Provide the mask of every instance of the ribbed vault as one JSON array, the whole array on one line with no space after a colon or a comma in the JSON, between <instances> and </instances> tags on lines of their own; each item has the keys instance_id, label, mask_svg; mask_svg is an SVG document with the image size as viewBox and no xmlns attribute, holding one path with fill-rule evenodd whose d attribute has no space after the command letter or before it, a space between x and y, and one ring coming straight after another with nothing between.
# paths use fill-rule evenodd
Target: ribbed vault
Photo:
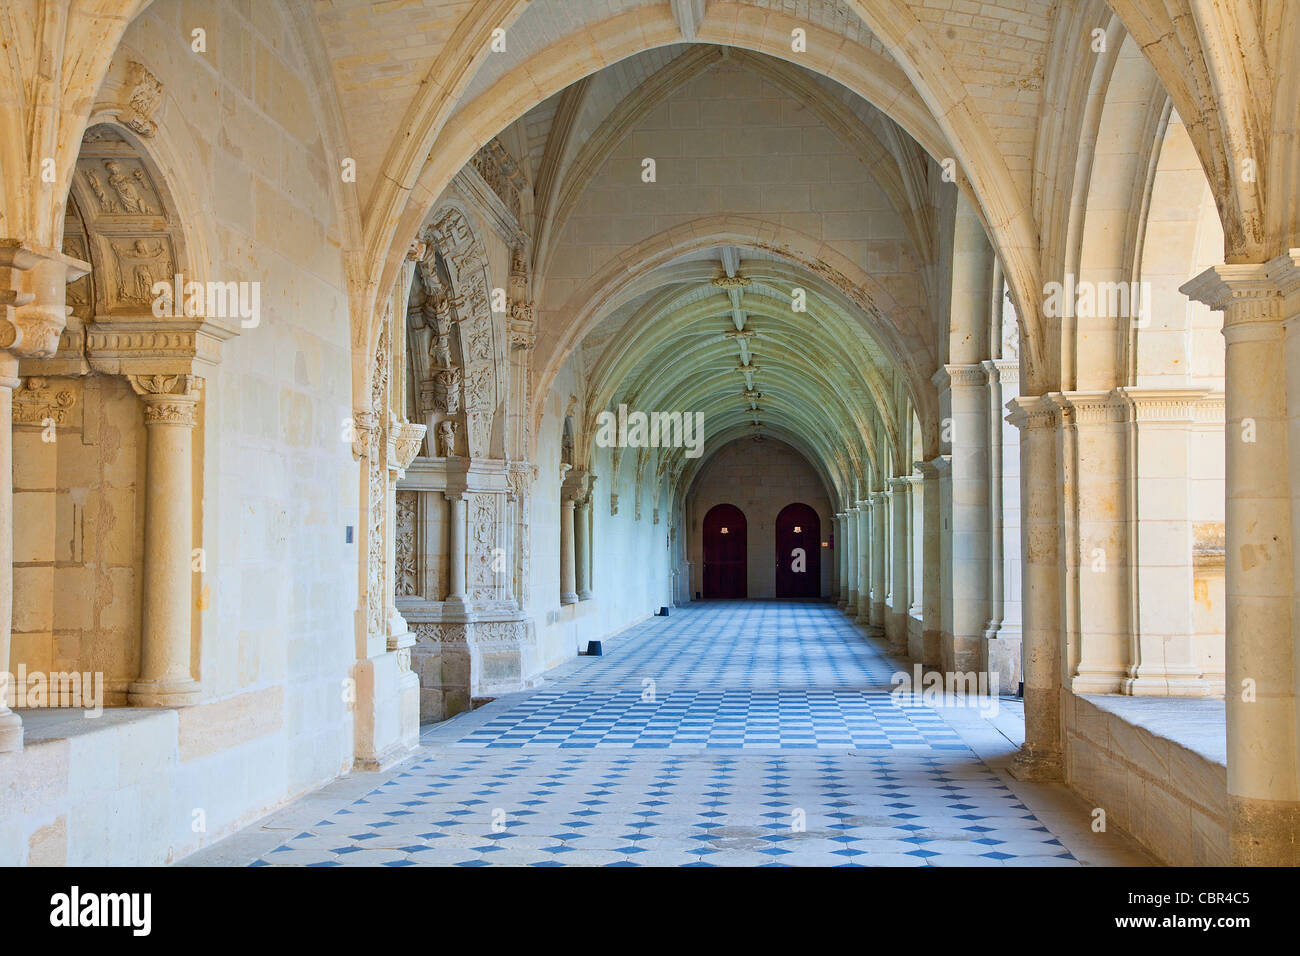
<instances>
[{"instance_id":1,"label":"ribbed vault","mask_svg":"<svg viewBox=\"0 0 1300 956\"><path fill-rule=\"evenodd\" d=\"M770 253L724 244L676 258L641 277L639 293L616 307L584 338L582 351L587 387L582 434L587 436L586 456L593 452L599 414L626 405L629 411L702 413L706 453L742 435L778 437L803 453L840 501L854 493L855 476L887 473L900 453L894 383L897 370L876 323L809 268ZM637 473L673 476L693 473L700 459L687 459L684 448L627 449L635 457Z\"/></svg>"}]
</instances>

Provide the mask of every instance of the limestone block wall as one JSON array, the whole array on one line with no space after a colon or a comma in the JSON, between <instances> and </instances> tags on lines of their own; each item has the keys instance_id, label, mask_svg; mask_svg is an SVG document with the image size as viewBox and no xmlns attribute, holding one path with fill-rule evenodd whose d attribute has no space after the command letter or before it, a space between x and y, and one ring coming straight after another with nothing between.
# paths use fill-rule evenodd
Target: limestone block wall
<instances>
[{"instance_id":1,"label":"limestone block wall","mask_svg":"<svg viewBox=\"0 0 1300 956\"><path fill-rule=\"evenodd\" d=\"M14 397L20 413L14 427L14 626L9 671L46 674L75 672L103 674L104 705L125 705L127 684L139 674L145 435L140 401L122 377L93 375L80 378L29 379Z\"/></svg>"},{"instance_id":2,"label":"limestone block wall","mask_svg":"<svg viewBox=\"0 0 1300 956\"><path fill-rule=\"evenodd\" d=\"M691 593L702 592L702 530L704 517L715 504L731 503L745 513L747 528L747 577L749 599L775 598L775 522L780 510L790 503L803 502L818 512L821 540L829 543L834 526L829 499L819 476L801 455L785 444L769 439L757 443L745 438L723 448L702 467L689 493L688 556L693 563ZM831 547L820 549L820 594L828 598L835 553Z\"/></svg>"},{"instance_id":3,"label":"limestone block wall","mask_svg":"<svg viewBox=\"0 0 1300 956\"><path fill-rule=\"evenodd\" d=\"M1163 862L1181 866L1223 866L1229 864L1227 778L1223 704L1213 700L1180 700L1077 695L1062 690L1067 783L1096 807L1105 811L1107 828L1124 829ZM1196 741L1195 750L1183 741Z\"/></svg>"}]
</instances>

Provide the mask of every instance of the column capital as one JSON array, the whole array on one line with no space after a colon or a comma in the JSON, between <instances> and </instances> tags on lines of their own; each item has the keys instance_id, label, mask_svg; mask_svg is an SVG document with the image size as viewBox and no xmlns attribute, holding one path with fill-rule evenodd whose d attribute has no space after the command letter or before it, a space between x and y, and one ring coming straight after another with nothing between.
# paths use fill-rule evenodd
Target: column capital
<instances>
[{"instance_id":1,"label":"column capital","mask_svg":"<svg viewBox=\"0 0 1300 956\"><path fill-rule=\"evenodd\" d=\"M1060 418L1060 407L1049 396L1043 395L1016 396L1003 406L1010 411L1005 420L1022 431L1039 428L1055 428Z\"/></svg>"},{"instance_id":2,"label":"column capital","mask_svg":"<svg viewBox=\"0 0 1300 956\"><path fill-rule=\"evenodd\" d=\"M1294 249L1265 263L1219 265L1209 268L1180 287L1179 291L1215 311L1223 311L1225 334L1233 327L1280 321L1300 315L1300 249Z\"/></svg>"},{"instance_id":3,"label":"column capital","mask_svg":"<svg viewBox=\"0 0 1300 956\"><path fill-rule=\"evenodd\" d=\"M39 358L52 357L56 351L70 311L66 303L66 285L90 272L91 265L55 250L13 239L0 239L0 349L19 356Z\"/></svg>"},{"instance_id":4,"label":"column capital","mask_svg":"<svg viewBox=\"0 0 1300 956\"><path fill-rule=\"evenodd\" d=\"M196 377L189 374L177 374L169 375L157 374L147 375L131 374L126 377L133 390L144 402L144 425L178 425L192 427L196 424L196 410L199 394Z\"/></svg>"},{"instance_id":5,"label":"column capital","mask_svg":"<svg viewBox=\"0 0 1300 956\"><path fill-rule=\"evenodd\" d=\"M1014 384L1019 382L1019 359L997 359L995 360L984 360L981 364L984 369L990 384L1002 383L1007 384Z\"/></svg>"},{"instance_id":6,"label":"column capital","mask_svg":"<svg viewBox=\"0 0 1300 956\"><path fill-rule=\"evenodd\" d=\"M916 469L920 471L922 478L940 477L950 472L951 460L950 456L941 455L927 461L919 461L915 463Z\"/></svg>"},{"instance_id":7,"label":"column capital","mask_svg":"<svg viewBox=\"0 0 1300 956\"><path fill-rule=\"evenodd\" d=\"M897 476L887 479L890 488L896 490L904 490L911 487L920 480L920 476L912 475Z\"/></svg>"},{"instance_id":8,"label":"column capital","mask_svg":"<svg viewBox=\"0 0 1300 956\"><path fill-rule=\"evenodd\" d=\"M940 390L952 387L982 387L987 383L988 377L984 363L968 364L952 364L940 366L931 378L931 382Z\"/></svg>"},{"instance_id":9,"label":"column capital","mask_svg":"<svg viewBox=\"0 0 1300 956\"><path fill-rule=\"evenodd\" d=\"M563 501L576 503L587 495L591 486L592 477L586 470L569 468L562 471L561 495Z\"/></svg>"},{"instance_id":10,"label":"column capital","mask_svg":"<svg viewBox=\"0 0 1300 956\"><path fill-rule=\"evenodd\" d=\"M1130 418L1131 403L1117 390L1050 393L1044 398L1056 405L1059 424L1079 425L1115 424L1125 422Z\"/></svg>"}]
</instances>

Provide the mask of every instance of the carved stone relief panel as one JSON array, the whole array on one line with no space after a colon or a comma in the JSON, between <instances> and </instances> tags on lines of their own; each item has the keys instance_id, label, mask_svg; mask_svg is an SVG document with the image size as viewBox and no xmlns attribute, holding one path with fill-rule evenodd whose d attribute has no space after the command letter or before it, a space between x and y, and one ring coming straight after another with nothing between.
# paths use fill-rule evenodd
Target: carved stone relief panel
<instances>
[{"instance_id":1,"label":"carved stone relief panel","mask_svg":"<svg viewBox=\"0 0 1300 956\"><path fill-rule=\"evenodd\" d=\"M103 216L142 217L161 217L163 207L151 178L140 160L125 156L89 157L83 155L77 162L78 175L82 176L96 204L90 214L94 219Z\"/></svg>"},{"instance_id":2,"label":"carved stone relief panel","mask_svg":"<svg viewBox=\"0 0 1300 956\"><path fill-rule=\"evenodd\" d=\"M478 602L494 601L500 598L503 592L505 569L499 566L504 559L504 552L500 550L500 515L505 496L497 494L477 493L469 495L469 519L470 555L468 588L471 601Z\"/></svg>"},{"instance_id":3,"label":"carved stone relief panel","mask_svg":"<svg viewBox=\"0 0 1300 956\"><path fill-rule=\"evenodd\" d=\"M397 595L414 596L418 594L419 570L419 558L417 546L417 528L418 492L397 491L396 496L395 537L395 586Z\"/></svg>"},{"instance_id":4,"label":"carved stone relief panel","mask_svg":"<svg viewBox=\"0 0 1300 956\"><path fill-rule=\"evenodd\" d=\"M161 281L171 282L176 271L174 254L170 237L157 235L98 237L108 253L103 257L109 268L106 285L109 312L127 311L134 312L151 310L155 295L153 289L155 283Z\"/></svg>"}]
</instances>

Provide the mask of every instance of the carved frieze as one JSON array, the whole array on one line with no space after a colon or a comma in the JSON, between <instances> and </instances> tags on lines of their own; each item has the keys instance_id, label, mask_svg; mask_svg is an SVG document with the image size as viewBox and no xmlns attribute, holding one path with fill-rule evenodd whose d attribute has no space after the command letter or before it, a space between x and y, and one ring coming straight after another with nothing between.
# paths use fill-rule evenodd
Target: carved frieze
<instances>
[{"instance_id":1,"label":"carved frieze","mask_svg":"<svg viewBox=\"0 0 1300 956\"><path fill-rule=\"evenodd\" d=\"M76 391L68 382L52 386L46 378L29 377L12 393L12 412L14 425L47 425L51 423L60 426L70 423L72 410L76 402Z\"/></svg>"}]
</instances>

